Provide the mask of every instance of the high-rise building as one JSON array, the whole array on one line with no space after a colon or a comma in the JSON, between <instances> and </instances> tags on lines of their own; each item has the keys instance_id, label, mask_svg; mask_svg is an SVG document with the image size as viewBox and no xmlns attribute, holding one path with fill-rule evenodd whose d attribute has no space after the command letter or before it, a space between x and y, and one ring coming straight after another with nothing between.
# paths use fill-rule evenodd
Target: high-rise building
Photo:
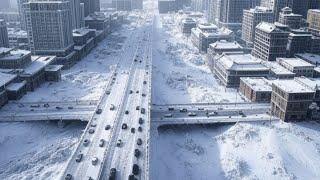
<instances>
[{"instance_id":1,"label":"high-rise building","mask_svg":"<svg viewBox=\"0 0 320 180\"><path fill-rule=\"evenodd\" d=\"M8 34L6 23L3 19L0 19L0 47L9 47L9 43Z\"/></svg>"},{"instance_id":2,"label":"high-rise building","mask_svg":"<svg viewBox=\"0 0 320 180\"><path fill-rule=\"evenodd\" d=\"M288 7L292 8L293 4L293 0L261 0L261 6L269 8L273 10L274 14L274 19L277 20L279 19L279 13L281 12L282 8L287 7Z\"/></svg>"},{"instance_id":3,"label":"high-rise building","mask_svg":"<svg viewBox=\"0 0 320 180\"><path fill-rule=\"evenodd\" d=\"M28 37L30 43L30 47L31 51L35 54L42 54L51 55L64 56L68 54L73 50L72 27L72 18L71 14L70 3L66 1L38 1L34 2L23 3L23 10L25 14L26 20L27 29Z\"/></svg>"},{"instance_id":4,"label":"high-rise building","mask_svg":"<svg viewBox=\"0 0 320 180\"><path fill-rule=\"evenodd\" d=\"M309 24L309 30L312 34L316 36L320 36L320 9L310 9L308 12L307 20Z\"/></svg>"},{"instance_id":5,"label":"high-rise building","mask_svg":"<svg viewBox=\"0 0 320 180\"><path fill-rule=\"evenodd\" d=\"M308 9L316 9L320 8L320 0L293 0L292 7L293 13L302 15L305 18L307 18Z\"/></svg>"},{"instance_id":6,"label":"high-rise building","mask_svg":"<svg viewBox=\"0 0 320 180\"><path fill-rule=\"evenodd\" d=\"M100 11L100 0L81 0L80 2L84 4L84 6L85 14L84 12L85 17L92 13Z\"/></svg>"},{"instance_id":7,"label":"high-rise building","mask_svg":"<svg viewBox=\"0 0 320 180\"><path fill-rule=\"evenodd\" d=\"M84 3L80 3L80 26L81 28L85 26L85 21L84 20L85 16Z\"/></svg>"},{"instance_id":8,"label":"high-rise building","mask_svg":"<svg viewBox=\"0 0 320 180\"><path fill-rule=\"evenodd\" d=\"M210 23L218 24L220 16L220 8L221 0L211 0L209 1L208 14L208 19Z\"/></svg>"},{"instance_id":9,"label":"high-rise building","mask_svg":"<svg viewBox=\"0 0 320 180\"><path fill-rule=\"evenodd\" d=\"M1 0L1 4L0 9L2 11L4 11L11 8L11 5L10 0Z\"/></svg>"},{"instance_id":10,"label":"high-rise building","mask_svg":"<svg viewBox=\"0 0 320 180\"><path fill-rule=\"evenodd\" d=\"M21 29L26 30L26 24L25 15L23 11L22 6L24 3L28 2L28 0L18 0L17 2L19 15L20 21L20 23Z\"/></svg>"},{"instance_id":11,"label":"high-rise building","mask_svg":"<svg viewBox=\"0 0 320 180\"><path fill-rule=\"evenodd\" d=\"M287 57L294 57L295 54L300 53L312 52L312 49L313 41L311 33L306 31L302 29L293 29L295 30L291 30L291 32L288 37L287 50Z\"/></svg>"},{"instance_id":12,"label":"high-rise building","mask_svg":"<svg viewBox=\"0 0 320 180\"><path fill-rule=\"evenodd\" d=\"M236 30L241 29L242 18L243 16L243 11L244 9L248 9L250 8L252 4L252 0L223 0L220 5L220 9L219 26L227 27L228 28L232 30Z\"/></svg>"},{"instance_id":13,"label":"high-rise building","mask_svg":"<svg viewBox=\"0 0 320 180\"><path fill-rule=\"evenodd\" d=\"M252 48L255 36L255 28L261 21L273 23L273 14L272 10L264 7L261 7L257 6L257 7L246 10L243 11L242 31L242 40L244 40L249 47L251 46Z\"/></svg>"},{"instance_id":14,"label":"high-rise building","mask_svg":"<svg viewBox=\"0 0 320 180\"><path fill-rule=\"evenodd\" d=\"M255 35L254 48L252 54L256 57L266 61L275 61L277 57L285 57L286 55L286 50L289 32L286 31L281 28L283 27L279 27L274 24L269 23L265 22L262 22L256 26Z\"/></svg>"},{"instance_id":15,"label":"high-rise building","mask_svg":"<svg viewBox=\"0 0 320 180\"><path fill-rule=\"evenodd\" d=\"M282 9L279 15L279 23L286 25L290 28L293 29L299 29L301 27L302 19L302 15L296 14L293 13L291 8L287 7L286 7Z\"/></svg>"}]
</instances>

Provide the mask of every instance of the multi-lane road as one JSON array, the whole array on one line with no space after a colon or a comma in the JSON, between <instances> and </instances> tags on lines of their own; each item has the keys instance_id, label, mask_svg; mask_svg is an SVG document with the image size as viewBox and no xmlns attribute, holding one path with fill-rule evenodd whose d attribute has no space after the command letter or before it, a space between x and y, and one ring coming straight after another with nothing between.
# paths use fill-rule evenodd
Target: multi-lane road
<instances>
[{"instance_id":1,"label":"multi-lane road","mask_svg":"<svg viewBox=\"0 0 320 180\"><path fill-rule=\"evenodd\" d=\"M149 131L149 115L150 99L149 91L151 62L151 36L152 24L146 22L152 18L149 14L145 14L143 18L139 21L140 26L129 38L123 48L123 53L119 58L119 62L114 74L114 79L111 84L105 90L111 92L103 95L99 102L95 113L89 122L77 147L69 161L66 170L63 172L62 179L108 179L111 168L115 168L116 179L127 179L132 173L133 164L138 165L139 172L134 175L140 179L145 179L144 168L147 161L146 154L147 139ZM134 154L135 149L139 149L140 156L136 157ZM139 138L142 142L141 146L137 144Z\"/></svg>"}]
</instances>

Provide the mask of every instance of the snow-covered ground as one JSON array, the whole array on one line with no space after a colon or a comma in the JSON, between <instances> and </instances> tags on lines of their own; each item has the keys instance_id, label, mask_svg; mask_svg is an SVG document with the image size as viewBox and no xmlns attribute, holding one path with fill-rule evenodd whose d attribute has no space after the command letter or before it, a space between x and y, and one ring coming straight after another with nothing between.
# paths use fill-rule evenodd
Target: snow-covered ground
<instances>
[{"instance_id":1,"label":"snow-covered ground","mask_svg":"<svg viewBox=\"0 0 320 180\"><path fill-rule=\"evenodd\" d=\"M312 180L320 179L320 123L309 122L293 124L276 122L271 124L267 123L263 124L251 123L239 123L235 125L213 126L209 127L197 126L193 126L161 128L158 135L154 135L152 140L153 148L153 152L151 162L153 180L172 180L183 179L188 180L235 179L291 179Z\"/></svg>"},{"instance_id":2,"label":"snow-covered ground","mask_svg":"<svg viewBox=\"0 0 320 180\"><path fill-rule=\"evenodd\" d=\"M76 122L69 124L64 129L58 128L57 123L52 122L48 123L40 122L36 122L32 123L28 122L29 123L1 123L0 130L0 179L12 179L14 180L19 179L23 180L32 179L57 179L57 176L65 165L76 145L82 133L82 128L84 130L86 123Z\"/></svg>"},{"instance_id":3,"label":"snow-covered ground","mask_svg":"<svg viewBox=\"0 0 320 180\"><path fill-rule=\"evenodd\" d=\"M221 85L211 72L206 63L206 54L200 54L196 48L192 45L191 40L183 36L179 28L178 24L180 17L177 15L161 15L158 24L157 32L154 33L153 70L153 96L152 100L155 104L178 103L205 102L236 102L244 101L238 96L235 89L227 89Z\"/></svg>"}]
</instances>

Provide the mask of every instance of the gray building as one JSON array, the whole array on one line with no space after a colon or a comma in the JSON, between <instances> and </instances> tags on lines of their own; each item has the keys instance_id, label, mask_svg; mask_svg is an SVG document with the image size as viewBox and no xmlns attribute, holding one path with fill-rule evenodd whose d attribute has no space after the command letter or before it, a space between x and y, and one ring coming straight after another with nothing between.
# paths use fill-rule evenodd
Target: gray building
<instances>
[{"instance_id":1,"label":"gray building","mask_svg":"<svg viewBox=\"0 0 320 180\"><path fill-rule=\"evenodd\" d=\"M274 24L263 22L259 24L258 24L256 28L254 46L254 50L253 48L252 54L256 57L266 61L275 61L277 57L285 57L286 55L286 50L289 32L286 31L279 27L278 27Z\"/></svg>"},{"instance_id":2,"label":"gray building","mask_svg":"<svg viewBox=\"0 0 320 180\"><path fill-rule=\"evenodd\" d=\"M312 34L309 32L302 29L294 29L296 30L292 30L288 37L287 50L287 57L294 57L295 54L300 53L312 52L312 47L313 41Z\"/></svg>"},{"instance_id":3,"label":"gray building","mask_svg":"<svg viewBox=\"0 0 320 180\"><path fill-rule=\"evenodd\" d=\"M269 8L273 10L274 14L274 19L277 20L279 19L279 14L284 7L290 7L290 9L293 5L293 0L261 0L261 6Z\"/></svg>"},{"instance_id":4,"label":"gray building","mask_svg":"<svg viewBox=\"0 0 320 180\"><path fill-rule=\"evenodd\" d=\"M9 47L9 43L8 32L7 28L6 23L3 19L0 19L0 47Z\"/></svg>"},{"instance_id":5,"label":"gray building","mask_svg":"<svg viewBox=\"0 0 320 180\"><path fill-rule=\"evenodd\" d=\"M192 18L187 18L183 19L180 25L182 33L185 35L189 36L191 33L191 29L196 27L197 25L196 21Z\"/></svg>"},{"instance_id":6,"label":"gray building","mask_svg":"<svg viewBox=\"0 0 320 180\"><path fill-rule=\"evenodd\" d=\"M100 0L79 0L81 1L79 2L84 4L84 17L88 16L88 15L93 13L95 12L99 12L100 10Z\"/></svg>"},{"instance_id":7,"label":"gray building","mask_svg":"<svg viewBox=\"0 0 320 180\"><path fill-rule=\"evenodd\" d=\"M22 6L26 15L27 29L30 46L31 51L35 54L53 55L60 56L65 56L69 54L73 49L72 28L72 18L70 8L70 3L65 1L46 1L42 2L32 2L26 3Z\"/></svg>"},{"instance_id":8,"label":"gray building","mask_svg":"<svg viewBox=\"0 0 320 180\"><path fill-rule=\"evenodd\" d=\"M17 0L18 9L20 22L21 29L26 30L26 20L24 11L22 7L23 4L28 2L28 0Z\"/></svg>"},{"instance_id":9,"label":"gray building","mask_svg":"<svg viewBox=\"0 0 320 180\"><path fill-rule=\"evenodd\" d=\"M312 34L316 36L320 36L320 9L311 9L308 11L308 15L307 20L309 24L309 28L308 26L310 32L312 32Z\"/></svg>"},{"instance_id":10,"label":"gray building","mask_svg":"<svg viewBox=\"0 0 320 180\"><path fill-rule=\"evenodd\" d=\"M243 10L251 8L252 4L252 0L222 0L220 4L220 9L219 26L227 27L228 28L235 31L236 30L240 30L241 28L242 19L243 15Z\"/></svg>"},{"instance_id":11,"label":"gray building","mask_svg":"<svg viewBox=\"0 0 320 180\"><path fill-rule=\"evenodd\" d=\"M291 8L287 7L286 7L282 9L279 15L279 23L286 25L290 28L293 29L299 29L301 27L302 19L302 15L296 14L293 13Z\"/></svg>"},{"instance_id":12,"label":"gray building","mask_svg":"<svg viewBox=\"0 0 320 180\"><path fill-rule=\"evenodd\" d=\"M255 29L258 24L263 21L266 22L273 22L273 14L272 10L269 9L264 7L256 7L248 10L243 10L242 32L242 40L246 42L247 46L252 47L253 47L253 44L255 36Z\"/></svg>"}]
</instances>

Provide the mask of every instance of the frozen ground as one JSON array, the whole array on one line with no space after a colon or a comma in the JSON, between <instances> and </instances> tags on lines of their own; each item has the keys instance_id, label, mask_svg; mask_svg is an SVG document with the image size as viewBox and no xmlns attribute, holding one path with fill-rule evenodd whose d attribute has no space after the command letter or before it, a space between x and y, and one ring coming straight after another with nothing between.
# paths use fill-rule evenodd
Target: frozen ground
<instances>
[{"instance_id":1,"label":"frozen ground","mask_svg":"<svg viewBox=\"0 0 320 180\"><path fill-rule=\"evenodd\" d=\"M192 44L190 39L188 39L182 35L177 24L179 17L170 15L162 15L157 19L158 23L158 27L157 32L154 33L153 70L153 103L157 104L176 103L207 102L228 102L243 101L237 94L234 89L227 89L220 85L217 80L212 74L206 63L206 57L204 54L200 54L196 48Z\"/></svg>"},{"instance_id":2,"label":"frozen ground","mask_svg":"<svg viewBox=\"0 0 320 180\"><path fill-rule=\"evenodd\" d=\"M64 166L65 166L67 161L75 147L81 135L82 131L85 127L85 123L77 122L69 124L64 129L58 128L57 123L51 122L49 123L39 122L33 123L1 123L0 130L0 179L13 179L11 180L19 179L23 180L32 179L48 179L49 177L52 179L56 179Z\"/></svg>"},{"instance_id":3,"label":"frozen ground","mask_svg":"<svg viewBox=\"0 0 320 180\"><path fill-rule=\"evenodd\" d=\"M320 179L320 124L311 122L305 123L292 124L278 122L271 124L239 123L235 125L216 126L208 127L193 126L161 128L158 135L154 135L152 142L153 146L153 153L151 161L151 166L153 167L152 176L152 180L175 180L179 179L192 180L231 179L304 179L312 180Z\"/></svg>"}]
</instances>

